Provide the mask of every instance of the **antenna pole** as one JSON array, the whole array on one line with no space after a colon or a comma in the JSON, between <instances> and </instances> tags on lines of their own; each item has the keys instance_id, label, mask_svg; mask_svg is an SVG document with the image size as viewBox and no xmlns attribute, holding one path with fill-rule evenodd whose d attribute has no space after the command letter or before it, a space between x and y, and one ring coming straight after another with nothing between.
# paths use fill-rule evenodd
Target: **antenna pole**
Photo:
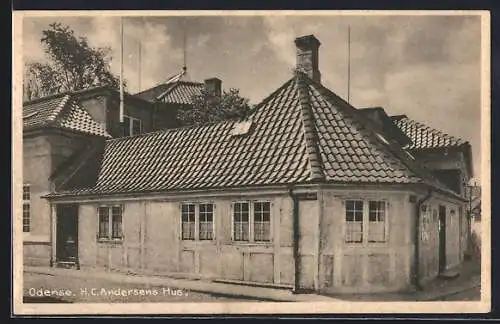
<instances>
[{"instance_id":1,"label":"antenna pole","mask_svg":"<svg viewBox=\"0 0 500 324\"><path fill-rule=\"evenodd\" d=\"M123 75L123 50L124 44L123 21L123 17L120 17L120 110L119 114L121 129L122 129L122 133L124 136L124 96Z\"/></svg>"},{"instance_id":2,"label":"antenna pole","mask_svg":"<svg viewBox=\"0 0 500 324\"><path fill-rule=\"evenodd\" d=\"M186 23L184 20L183 27L183 71L186 72L187 70L187 61L186 52L187 42L186 27Z\"/></svg>"},{"instance_id":3,"label":"antenna pole","mask_svg":"<svg viewBox=\"0 0 500 324\"><path fill-rule=\"evenodd\" d=\"M141 91L142 87L142 69L141 71L142 65L142 61L141 57L142 53L142 44L141 40L139 40L138 57L138 91Z\"/></svg>"},{"instance_id":4,"label":"antenna pole","mask_svg":"<svg viewBox=\"0 0 500 324\"><path fill-rule=\"evenodd\" d=\"M348 42L347 46L348 56L348 61L347 82L347 102L350 103L350 41L350 24L348 27Z\"/></svg>"}]
</instances>

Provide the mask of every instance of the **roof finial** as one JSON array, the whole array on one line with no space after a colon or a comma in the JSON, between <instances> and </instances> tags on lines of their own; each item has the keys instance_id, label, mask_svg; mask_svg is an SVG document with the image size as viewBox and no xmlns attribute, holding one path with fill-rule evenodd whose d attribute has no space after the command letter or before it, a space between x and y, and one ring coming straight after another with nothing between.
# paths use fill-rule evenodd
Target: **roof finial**
<instances>
[{"instance_id":1,"label":"roof finial","mask_svg":"<svg viewBox=\"0 0 500 324\"><path fill-rule=\"evenodd\" d=\"M186 23L184 20L183 29L183 72L185 73L187 70L187 58L186 54L187 40Z\"/></svg>"}]
</instances>

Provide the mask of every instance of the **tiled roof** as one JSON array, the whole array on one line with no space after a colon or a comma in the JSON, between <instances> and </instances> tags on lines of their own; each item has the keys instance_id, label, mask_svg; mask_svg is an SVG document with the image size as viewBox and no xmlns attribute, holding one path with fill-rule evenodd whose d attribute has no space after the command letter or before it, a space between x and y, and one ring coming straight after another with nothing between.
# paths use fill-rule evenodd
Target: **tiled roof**
<instances>
[{"instance_id":1,"label":"tiled roof","mask_svg":"<svg viewBox=\"0 0 500 324\"><path fill-rule=\"evenodd\" d=\"M201 93L204 88L204 84L202 83L183 81L175 81L177 82L172 82L161 84L157 86L134 95L140 98L151 102L158 101L163 101L167 103L182 104L192 104L192 96L201 94Z\"/></svg>"},{"instance_id":2,"label":"tiled roof","mask_svg":"<svg viewBox=\"0 0 500 324\"><path fill-rule=\"evenodd\" d=\"M464 141L459 138L452 136L430 127L420 122L410 119L405 114L391 117L398 127L411 139L412 143L407 148L411 150L416 149L440 148L451 147L456 147L464 144Z\"/></svg>"},{"instance_id":3,"label":"tiled roof","mask_svg":"<svg viewBox=\"0 0 500 324\"><path fill-rule=\"evenodd\" d=\"M242 186L320 182L347 183L428 183L436 186L440 185L427 173L410 160L399 146L386 142L365 124L358 122L359 112L327 89L298 73L256 107L250 116L252 125L246 134L235 136L231 132L237 122L229 121L196 127L189 127L144 134L132 137L115 139L107 141L96 185L90 190L54 193L48 196L98 193L103 194L137 192L203 189L238 187Z\"/></svg>"},{"instance_id":4,"label":"tiled roof","mask_svg":"<svg viewBox=\"0 0 500 324\"><path fill-rule=\"evenodd\" d=\"M28 102L23 105L23 130L28 130L46 127L51 127L67 129L93 135L110 137L102 126L94 120L88 112L74 101L69 94L62 94Z\"/></svg>"}]
</instances>

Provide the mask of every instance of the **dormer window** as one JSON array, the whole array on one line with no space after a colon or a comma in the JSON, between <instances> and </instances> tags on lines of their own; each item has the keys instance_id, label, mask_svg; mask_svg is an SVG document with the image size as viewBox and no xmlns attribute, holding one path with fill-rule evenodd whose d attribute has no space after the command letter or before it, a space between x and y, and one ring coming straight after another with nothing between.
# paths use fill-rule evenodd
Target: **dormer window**
<instances>
[{"instance_id":1,"label":"dormer window","mask_svg":"<svg viewBox=\"0 0 500 324\"><path fill-rule=\"evenodd\" d=\"M142 133L142 122L140 119L133 117L124 115L124 136L132 136L137 135Z\"/></svg>"}]
</instances>

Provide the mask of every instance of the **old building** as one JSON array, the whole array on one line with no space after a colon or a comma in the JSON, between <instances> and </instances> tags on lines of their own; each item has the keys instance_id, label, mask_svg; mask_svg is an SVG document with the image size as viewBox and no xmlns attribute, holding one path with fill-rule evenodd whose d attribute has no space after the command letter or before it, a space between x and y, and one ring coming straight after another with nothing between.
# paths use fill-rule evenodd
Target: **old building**
<instances>
[{"instance_id":1,"label":"old building","mask_svg":"<svg viewBox=\"0 0 500 324\"><path fill-rule=\"evenodd\" d=\"M319 42L313 35L295 39L297 54L297 73L255 107L247 119L173 129L106 141L98 168L88 168L84 173L93 182L77 185L82 173L68 176L67 183L45 196L51 204L51 259L54 264L72 258L80 267L142 273L170 274L211 279L292 287L296 289L335 292L370 292L404 290L430 279L459 264L462 259L463 240L460 234L465 199L426 168L407 148L413 140L381 110L364 112L352 106L322 85L318 62ZM75 243L71 249L67 247L68 235Z\"/></svg>"},{"instance_id":2,"label":"old building","mask_svg":"<svg viewBox=\"0 0 500 324\"><path fill-rule=\"evenodd\" d=\"M161 116L154 116L151 105L146 101L127 95L125 97L124 130L121 129L119 121L119 92L104 86L85 90L49 96L23 103L23 222L24 260L26 264L49 264L50 256L50 209L48 203L40 197L62 186L71 186L70 176L75 179L75 175L83 169L98 167L98 158L104 146L104 140L108 138L134 135L153 130L152 119L161 119ZM77 180L80 185L92 179L84 175Z\"/></svg>"}]
</instances>

